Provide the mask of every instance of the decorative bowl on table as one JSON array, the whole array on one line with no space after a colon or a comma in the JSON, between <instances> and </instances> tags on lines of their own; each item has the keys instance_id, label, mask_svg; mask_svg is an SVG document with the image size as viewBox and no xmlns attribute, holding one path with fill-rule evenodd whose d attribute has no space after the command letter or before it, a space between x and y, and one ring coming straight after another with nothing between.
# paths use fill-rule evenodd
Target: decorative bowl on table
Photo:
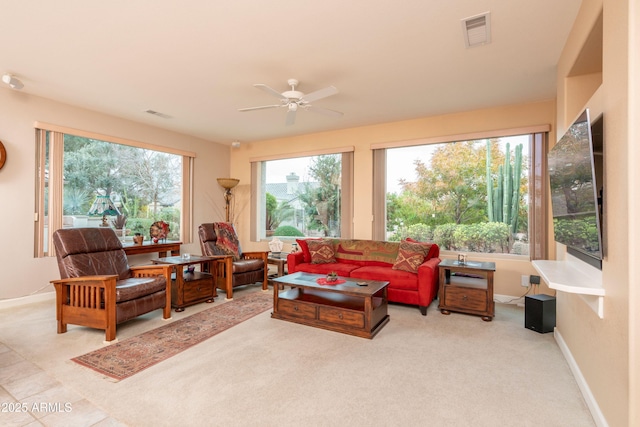
<instances>
[{"instance_id":1,"label":"decorative bowl on table","mask_svg":"<svg viewBox=\"0 0 640 427\"><path fill-rule=\"evenodd\" d=\"M332 273L327 274L326 279L327 282L329 283L336 282L338 279L338 277L336 273L334 272Z\"/></svg>"}]
</instances>

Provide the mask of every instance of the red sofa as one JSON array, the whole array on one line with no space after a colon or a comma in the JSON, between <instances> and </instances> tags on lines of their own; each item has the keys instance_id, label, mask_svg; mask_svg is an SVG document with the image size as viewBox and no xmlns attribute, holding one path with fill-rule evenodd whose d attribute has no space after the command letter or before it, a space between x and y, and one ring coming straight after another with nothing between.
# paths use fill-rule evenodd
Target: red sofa
<instances>
[{"instance_id":1,"label":"red sofa","mask_svg":"<svg viewBox=\"0 0 640 427\"><path fill-rule=\"evenodd\" d=\"M335 262L321 263L313 263L306 240L297 240L302 251L289 254L287 258L288 273L301 272L320 274L327 274L331 272L336 272L338 276L366 279L389 281L388 290L388 301L418 306L422 314L426 316L427 308L437 295L439 275L437 266L440 262L439 255L439 247L435 244L431 244L429 251L423 262L417 269L417 273L393 269L399 252L400 242L389 242L353 239L349 240L333 239L322 239L330 241L334 250Z\"/></svg>"}]
</instances>

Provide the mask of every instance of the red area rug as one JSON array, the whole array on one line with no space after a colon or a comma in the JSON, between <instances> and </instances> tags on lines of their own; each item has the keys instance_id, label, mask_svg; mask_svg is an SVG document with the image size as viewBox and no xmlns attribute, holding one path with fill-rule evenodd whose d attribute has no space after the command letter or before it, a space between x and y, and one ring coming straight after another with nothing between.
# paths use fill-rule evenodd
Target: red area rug
<instances>
[{"instance_id":1,"label":"red area rug","mask_svg":"<svg viewBox=\"0 0 640 427\"><path fill-rule=\"evenodd\" d=\"M134 337L128 338L113 344L72 359L73 361L119 381L135 374L191 347L205 340L273 307L273 295L269 292L254 292L245 296L235 298L231 301L211 308Z\"/></svg>"}]
</instances>

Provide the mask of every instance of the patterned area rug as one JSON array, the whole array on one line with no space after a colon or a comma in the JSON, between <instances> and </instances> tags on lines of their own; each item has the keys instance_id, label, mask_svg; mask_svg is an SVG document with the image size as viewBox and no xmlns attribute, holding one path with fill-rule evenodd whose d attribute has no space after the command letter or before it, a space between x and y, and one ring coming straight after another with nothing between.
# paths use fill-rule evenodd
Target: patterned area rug
<instances>
[{"instance_id":1,"label":"patterned area rug","mask_svg":"<svg viewBox=\"0 0 640 427\"><path fill-rule=\"evenodd\" d=\"M248 319L273 307L273 295L268 292L254 292L247 295L200 312L188 317L133 337L121 341L72 359L73 361L119 381L137 373L193 346Z\"/></svg>"}]
</instances>

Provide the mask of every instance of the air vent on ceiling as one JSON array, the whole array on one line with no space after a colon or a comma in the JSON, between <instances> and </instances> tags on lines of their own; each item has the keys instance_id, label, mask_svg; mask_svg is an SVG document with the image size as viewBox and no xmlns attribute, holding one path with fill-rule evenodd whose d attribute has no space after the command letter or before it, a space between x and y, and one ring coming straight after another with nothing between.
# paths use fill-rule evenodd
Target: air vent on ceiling
<instances>
[{"instance_id":1,"label":"air vent on ceiling","mask_svg":"<svg viewBox=\"0 0 640 427\"><path fill-rule=\"evenodd\" d=\"M157 116L162 118L167 119L171 118L172 117L163 113L158 112L150 109L145 111L146 113Z\"/></svg>"},{"instance_id":2,"label":"air vent on ceiling","mask_svg":"<svg viewBox=\"0 0 640 427\"><path fill-rule=\"evenodd\" d=\"M490 21L490 11L482 14L463 19L462 22L463 34L466 48L488 44L491 42Z\"/></svg>"}]
</instances>

